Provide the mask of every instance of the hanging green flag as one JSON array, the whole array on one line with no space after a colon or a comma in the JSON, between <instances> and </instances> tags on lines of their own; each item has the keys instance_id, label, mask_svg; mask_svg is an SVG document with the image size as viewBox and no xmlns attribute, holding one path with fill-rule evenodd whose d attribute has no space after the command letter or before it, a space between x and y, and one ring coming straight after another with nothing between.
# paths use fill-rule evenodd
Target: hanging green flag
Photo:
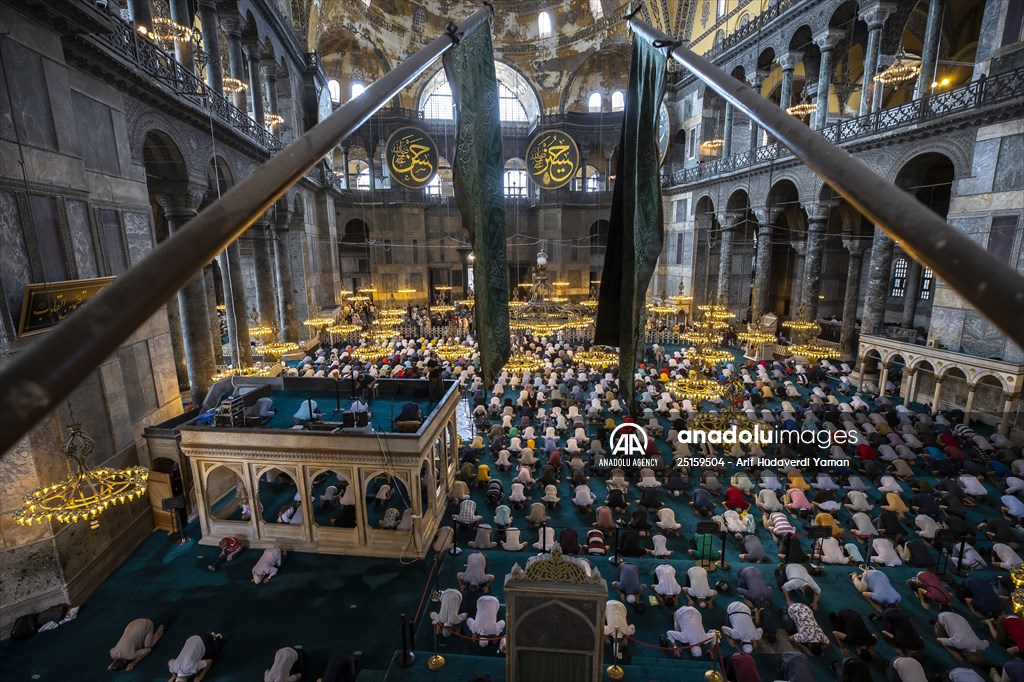
<instances>
[{"instance_id":1,"label":"hanging green flag","mask_svg":"<svg viewBox=\"0 0 1024 682\"><path fill-rule=\"evenodd\" d=\"M465 37L444 55L444 66L457 108L456 152L453 167L454 193L474 252L475 321L480 353L480 364L485 384L490 385L501 371L510 356L509 289L507 268L504 200L502 180L504 164L499 111L499 98L489 24Z\"/></svg>"},{"instance_id":2,"label":"hanging green flag","mask_svg":"<svg viewBox=\"0 0 1024 682\"><path fill-rule=\"evenodd\" d=\"M660 156L658 146L658 117L665 86L666 54L642 38L634 35L622 129L619 144L608 239L595 328L595 343L620 347L619 380L620 394L632 415L636 416L634 376L646 326L645 296L664 242L663 212L660 185Z\"/></svg>"}]
</instances>

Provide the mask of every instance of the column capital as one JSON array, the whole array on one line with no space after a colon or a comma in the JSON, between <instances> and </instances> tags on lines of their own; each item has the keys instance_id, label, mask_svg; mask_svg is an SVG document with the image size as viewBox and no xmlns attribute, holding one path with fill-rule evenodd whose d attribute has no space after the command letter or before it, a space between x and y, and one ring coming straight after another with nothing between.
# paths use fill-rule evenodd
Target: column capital
<instances>
[{"instance_id":1,"label":"column capital","mask_svg":"<svg viewBox=\"0 0 1024 682\"><path fill-rule=\"evenodd\" d=\"M759 89L765 80L767 79L770 74L769 70L758 69L747 79L752 88Z\"/></svg>"},{"instance_id":2,"label":"column capital","mask_svg":"<svg viewBox=\"0 0 1024 682\"><path fill-rule=\"evenodd\" d=\"M869 31L874 30L881 29L886 21L897 9L895 3L881 0L877 0L874 2L864 3L860 9L858 16L862 20L867 24Z\"/></svg>"},{"instance_id":3,"label":"column capital","mask_svg":"<svg viewBox=\"0 0 1024 682\"><path fill-rule=\"evenodd\" d=\"M241 39L241 35L243 22L237 11L225 11L219 10L218 20L227 37L233 39Z\"/></svg>"},{"instance_id":4,"label":"column capital","mask_svg":"<svg viewBox=\"0 0 1024 682\"><path fill-rule=\"evenodd\" d=\"M169 220L189 220L197 214L198 208L208 192L208 188L197 183L177 182L166 182L154 187L153 196L164 211L165 217Z\"/></svg>"},{"instance_id":5,"label":"column capital","mask_svg":"<svg viewBox=\"0 0 1024 682\"><path fill-rule=\"evenodd\" d=\"M843 245L849 252L852 258L862 256L869 246L869 241L861 239L843 239Z\"/></svg>"},{"instance_id":6,"label":"column capital","mask_svg":"<svg viewBox=\"0 0 1024 682\"><path fill-rule=\"evenodd\" d=\"M247 58L250 60L262 60L262 46L260 45L258 37L251 36L249 37L243 37L242 41L243 49Z\"/></svg>"},{"instance_id":7,"label":"column capital","mask_svg":"<svg viewBox=\"0 0 1024 682\"><path fill-rule=\"evenodd\" d=\"M279 65L273 58L262 58L260 65L263 75L266 80L276 80L279 76Z\"/></svg>"},{"instance_id":8,"label":"column capital","mask_svg":"<svg viewBox=\"0 0 1024 682\"><path fill-rule=\"evenodd\" d=\"M825 30L814 36L814 41L822 52L830 51L846 36L846 31L839 29L834 29L830 28Z\"/></svg>"},{"instance_id":9,"label":"column capital","mask_svg":"<svg viewBox=\"0 0 1024 682\"><path fill-rule=\"evenodd\" d=\"M1009 403L1016 399L1017 395L1018 394L1005 392L1001 395L1006 403Z\"/></svg>"},{"instance_id":10,"label":"column capital","mask_svg":"<svg viewBox=\"0 0 1024 682\"><path fill-rule=\"evenodd\" d=\"M807 245L805 240L801 240L790 241L790 245L794 250L799 257L805 257L806 255Z\"/></svg>"},{"instance_id":11,"label":"column capital","mask_svg":"<svg viewBox=\"0 0 1024 682\"><path fill-rule=\"evenodd\" d=\"M796 65L802 60L804 56L802 52L788 52L782 54L777 57L776 61L784 71L795 69Z\"/></svg>"},{"instance_id":12,"label":"column capital","mask_svg":"<svg viewBox=\"0 0 1024 682\"><path fill-rule=\"evenodd\" d=\"M744 220L747 213L746 209L730 209L719 213L717 216L721 226L726 229L731 229Z\"/></svg>"},{"instance_id":13,"label":"column capital","mask_svg":"<svg viewBox=\"0 0 1024 682\"><path fill-rule=\"evenodd\" d=\"M809 225L816 223L827 223L831 211L837 204L837 202L812 202L804 205Z\"/></svg>"}]
</instances>

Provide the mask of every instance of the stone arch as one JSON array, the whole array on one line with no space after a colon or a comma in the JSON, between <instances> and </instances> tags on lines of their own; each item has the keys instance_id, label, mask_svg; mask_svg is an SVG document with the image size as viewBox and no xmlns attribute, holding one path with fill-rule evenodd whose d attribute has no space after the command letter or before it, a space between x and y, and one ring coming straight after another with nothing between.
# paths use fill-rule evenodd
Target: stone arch
<instances>
[{"instance_id":1,"label":"stone arch","mask_svg":"<svg viewBox=\"0 0 1024 682\"><path fill-rule=\"evenodd\" d=\"M922 141L920 145L909 145L900 147L901 152L882 176L894 183L902 186L900 179L913 179L917 170L913 164L930 159L938 160L941 156L953 166L952 180L956 180L968 177L971 171L971 153L956 141L948 136L944 136Z\"/></svg>"},{"instance_id":2,"label":"stone arch","mask_svg":"<svg viewBox=\"0 0 1024 682\"><path fill-rule=\"evenodd\" d=\"M623 64L628 63L629 55L628 47L623 44L616 44L594 52L572 73L567 84L562 93L559 109L562 113L569 111L587 112L587 99L593 91L601 93L603 101L616 89L625 89Z\"/></svg>"}]
</instances>

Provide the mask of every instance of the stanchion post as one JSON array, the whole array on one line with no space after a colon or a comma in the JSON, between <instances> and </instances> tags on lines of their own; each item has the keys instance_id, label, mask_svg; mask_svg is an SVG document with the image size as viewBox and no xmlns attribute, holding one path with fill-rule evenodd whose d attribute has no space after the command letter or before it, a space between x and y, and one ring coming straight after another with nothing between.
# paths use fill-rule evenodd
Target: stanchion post
<instances>
[{"instance_id":1,"label":"stanchion post","mask_svg":"<svg viewBox=\"0 0 1024 682\"><path fill-rule=\"evenodd\" d=\"M401 635L401 644L402 648L400 652L395 655L395 664L401 668L407 668L413 666L416 657L409 647L408 637L410 632L407 628L407 616L402 612L400 629Z\"/></svg>"},{"instance_id":2,"label":"stanchion post","mask_svg":"<svg viewBox=\"0 0 1024 682\"><path fill-rule=\"evenodd\" d=\"M611 565L616 566L620 565L621 561L619 554L619 533L620 529L616 525L614 536L614 552L613 556L609 561Z\"/></svg>"}]
</instances>

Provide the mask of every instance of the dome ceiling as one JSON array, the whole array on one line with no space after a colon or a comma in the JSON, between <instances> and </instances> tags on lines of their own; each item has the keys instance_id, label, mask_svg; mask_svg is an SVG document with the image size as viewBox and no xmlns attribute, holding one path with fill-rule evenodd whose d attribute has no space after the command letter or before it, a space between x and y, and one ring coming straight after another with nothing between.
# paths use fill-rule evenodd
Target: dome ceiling
<instances>
[{"instance_id":1,"label":"dome ceiling","mask_svg":"<svg viewBox=\"0 0 1024 682\"><path fill-rule=\"evenodd\" d=\"M532 82L547 114L579 102L579 93L591 87L605 91L625 85L626 65L622 63L620 80L614 83L605 59L591 59L606 49L620 59L627 41L624 17L629 10L629 0L492 0L495 11L493 22L495 57L518 70ZM380 77L404 58L443 33L448 21L457 21L479 8L481 3L462 0L293 0L293 16L308 18L308 48L318 51L329 75L344 82L349 79L369 82ZM674 33L682 26L685 0L644 0L640 15L659 28ZM539 35L538 19L543 11L549 15L553 31L548 37ZM414 106L411 96L401 105ZM564 97L571 85L572 97Z\"/></svg>"}]
</instances>

